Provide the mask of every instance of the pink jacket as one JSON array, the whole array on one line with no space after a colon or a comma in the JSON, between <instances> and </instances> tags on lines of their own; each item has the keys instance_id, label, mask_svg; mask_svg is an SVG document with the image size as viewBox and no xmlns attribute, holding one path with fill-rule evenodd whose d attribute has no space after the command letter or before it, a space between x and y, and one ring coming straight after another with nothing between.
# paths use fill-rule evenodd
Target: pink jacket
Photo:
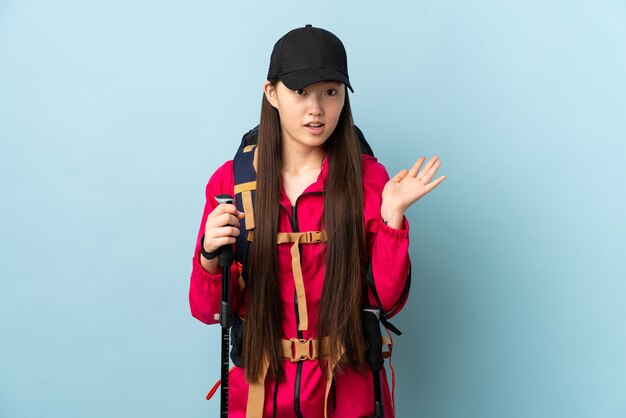
<instances>
[{"instance_id":1,"label":"pink jacket","mask_svg":"<svg viewBox=\"0 0 626 418\"><path fill-rule=\"evenodd\" d=\"M385 311L407 301L400 299L406 283L410 262L408 254L408 223L405 218L403 229L398 230L387 227L381 220L380 211L382 190L389 177L384 167L373 157L363 155L364 216L368 249L371 259L377 291ZM294 409L299 410L302 417L323 417L326 381L316 360L306 360L297 364L284 359L285 380L279 383L276 399L274 396L275 384L270 378L266 378L264 416L289 417L298 416ZM200 264L200 241L207 216L217 205L214 196L218 194L234 194L232 159L222 165L211 177L206 187L206 203L202 217L195 247L189 295L191 312L194 317L207 324L218 323L214 315L220 311L221 275L208 274ZM333 382L336 402L328 401L328 417L372 417L373 405L372 373L362 374L350 369L343 374L336 376ZM318 179L306 189L298 199L294 209L283 190L280 202L279 232L292 232L295 225L301 231L319 231L322 227L323 193L328 166L326 158ZM314 338L316 334L318 305L321 297L325 268L324 260L321 255L324 244L300 244L301 269L305 288L308 329L302 331L302 339ZM278 244L278 276L282 309L282 339L298 338L294 277L292 271L291 243ZM245 418L248 388L242 369L235 367L229 375L229 417ZM245 318L246 301L242 300L237 281L237 266L232 266L232 303L234 311ZM393 416L389 387L383 372L383 397L386 417ZM370 293L370 303L376 307L376 301ZM276 411L274 416L274 398Z\"/></svg>"}]
</instances>

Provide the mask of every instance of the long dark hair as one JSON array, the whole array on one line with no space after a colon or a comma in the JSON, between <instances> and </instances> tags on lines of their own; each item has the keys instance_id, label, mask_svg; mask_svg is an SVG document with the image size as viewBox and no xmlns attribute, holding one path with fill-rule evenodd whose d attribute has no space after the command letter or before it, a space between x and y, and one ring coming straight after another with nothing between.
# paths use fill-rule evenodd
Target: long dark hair
<instances>
[{"instance_id":1,"label":"long dark hair","mask_svg":"<svg viewBox=\"0 0 626 418\"><path fill-rule=\"evenodd\" d=\"M362 169L360 145L353 123L348 94L346 90L345 101L337 126L325 144L329 160L328 176L326 180L323 218L328 239L325 277L320 304L317 330L318 338L329 336L329 356L337 362L337 371L347 364L359 370L364 369L365 346L361 323L361 305L367 253L365 240L363 208ZM279 217L280 179L282 163L281 151L280 122L278 112L263 95L258 141L257 162L257 187L255 199L255 216L257 220L251 251L248 286L249 302L243 344L243 365L249 381L257 381L262 375L265 359L269 362L269 375L279 379L282 375L282 368L280 344L281 332L281 312L277 272L277 250L276 237ZM346 351L340 360L342 347Z\"/></svg>"}]
</instances>

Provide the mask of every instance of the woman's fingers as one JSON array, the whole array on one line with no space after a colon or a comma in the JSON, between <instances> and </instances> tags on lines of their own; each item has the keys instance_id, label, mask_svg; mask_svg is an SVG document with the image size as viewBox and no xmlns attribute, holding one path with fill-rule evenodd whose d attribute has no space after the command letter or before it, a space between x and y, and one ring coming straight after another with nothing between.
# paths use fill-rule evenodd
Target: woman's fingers
<instances>
[{"instance_id":1,"label":"woman's fingers","mask_svg":"<svg viewBox=\"0 0 626 418\"><path fill-rule=\"evenodd\" d=\"M236 242L236 237L241 234L238 228L231 226L222 226L224 227L207 228L205 232L205 238L204 245L206 251L212 252L223 246L228 244L232 244Z\"/></svg>"},{"instance_id":2,"label":"woman's fingers","mask_svg":"<svg viewBox=\"0 0 626 418\"><path fill-rule=\"evenodd\" d=\"M433 181L432 180L441 165L441 160L435 155L422 167L426 158L421 156L409 170L403 170L391 179L383 192L383 200L388 206L405 210L426 194L436 187L447 178L444 174Z\"/></svg>"},{"instance_id":3,"label":"woman's fingers","mask_svg":"<svg viewBox=\"0 0 626 418\"><path fill-rule=\"evenodd\" d=\"M401 181L407 176L408 172L406 169L403 169L390 180L394 182L399 182Z\"/></svg>"},{"instance_id":4,"label":"woman's fingers","mask_svg":"<svg viewBox=\"0 0 626 418\"><path fill-rule=\"evenodd\" d=\"M235 205L231 204L221 204L217 206L213 209L213 210L209 215L209 216L214 215L216 216L221 214L228 213L229 213L237 217L242 217L243 213L244 212L239 212Z\"/></svg>"},{"instance_id":5,"label":"woman's fingers","mask_svg":"<svg viewBox=\"0 0 626 418\"><path fill-rule=\"evenodd\" d=\"M432 189L433 189L448 177L444 176L446 175L442 175L434 181L425 186L429 193Z\"/></svg>"},{"instance_id":6,"label":"woman's fingers","mask_svg":"<svg viewBox=\"0 0 626 418\"><path fill-rule=\"evenodd\" d=\"M223 237L213 238L208 244L205 237L205 251L210 252L215 252L220 248L226 245L233 244L237 241L235 237L225 236L227 237Z\"/></svg>"},{"instance_id":7,"label":"woman's fingers","mask_svg":"<svg viewBox=\"0 0 626 418\"><path fill-rule=\"evenodd\" d=\"M437 170L441 164L441 160L437 160L423 175L420 180L425 184L428 184L436 173Z\"/></svg>"},{"instance_id":8,"label":"woman's fingers","mask_svg":"<svg viewBox=\"0 0 626 418\"><path fill-rule=\"evenodd\" d=\"M243 213L238 211L234 205L219 205L211 212L207 218L207 226L216 227L227 225L240 226L240 219L243 219ZM231 206L227 207L222 208L222 206Z\"/></svg>"},{"instance_id":9,"label":"woman's fingers","mask_svg":"<svg viewBox=\"0 0 626 418\"><path fill-rule=\"evenodd\" d=\"M244 216L243 212L239 212L235 206L231 204L222 204L215 207L213 211L208 215L205 224L205 235L204 246L206 251L212 252L225 245L235 243L237 236L241 234L239 229L240 221Z\"/></svg>"},{"instance_id":10,"label":"woman's fingers","mask_svg":"<svg viewBox=\"0 0 626 418\"><path fill-rule=\"evenodd\" d=\"M415 175L418 180L422 180L423 178L437 161L438 161L438 156L433 156L426 164L419 174Z\"/></svg>"},{"instance_id":11,"label":"woman's fingers","mask_svg":"<svg viewBox=\"0 0 626 418\"><path fill-rule=\"evenodd\" d=\"M425 164L423 168L421 167L425 160L425 157L420 157L410 169L407 174L412 177L423 182L424 184L428 184L434 175L441 164L439 157L435 155ZM399 176L397 175L394 180Z\"/></svg>"},{"instance_id":12,"label":"woman's fingers","mask_svg":"<svg viewBox=\"0 0 626 418\"><path fill-rule=\"evenodd\" d=\"M238 218L230 214L223 214L207 218L206 227L209 228L216 228L228 225L238 227L240 226L240 222Z\"/></svg>"},{"instance_id":13,"label":"woman's fingers","mask_svg":"<svg viewBox=\"0 0 626 418\"><path fill-rule=\"evenodd\" d=\"M239 235L240 235L240 231L237 227L229 226L222 226L224 227L215 228L213 229L213 233L212 235L217 238L222 237L235 237Z\"/></svg>"},{"instance_id":14,"label":"woman's fingers","mask_svg":"<svg viewBox=\"0 0 626 418\"><path fill-rule=\"evenodd\" d=\"M408 176L409 175L412 177L416 177L418 173L421 166L425 160L425 157L420 157L414 164L408 172Z\"/></svg>"}]
</instances>

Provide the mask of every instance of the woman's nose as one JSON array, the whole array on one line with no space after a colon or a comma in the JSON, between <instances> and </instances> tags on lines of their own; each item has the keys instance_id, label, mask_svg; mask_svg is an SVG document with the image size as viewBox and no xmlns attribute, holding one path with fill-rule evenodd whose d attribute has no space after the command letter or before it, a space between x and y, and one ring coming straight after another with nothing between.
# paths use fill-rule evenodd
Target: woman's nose
<instances>
[{"instance_id":1,"label":"woman's nose","mask_svg":"<svg viewBox=\"0 0 626 418\"><path fill-rule=\"evenodd\" d=\"M309 112L307 112L311 115L322 115L323 113L323 106L322 108L321 98L314 94L309 95Z\"/></svg>"}]
</instances>

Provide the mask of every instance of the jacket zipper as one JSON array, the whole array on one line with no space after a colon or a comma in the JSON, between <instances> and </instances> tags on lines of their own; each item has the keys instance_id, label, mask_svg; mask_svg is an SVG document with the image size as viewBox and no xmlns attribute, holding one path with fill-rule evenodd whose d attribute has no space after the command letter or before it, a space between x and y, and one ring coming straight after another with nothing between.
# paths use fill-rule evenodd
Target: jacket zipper
<instances>
[{"instance_id":1,"label":"jacket zipper","mask_svg":"<svg viewBox=\"0 0 626 418\"><path fill-rule=\"evenodd\" d=\"M296 371L294 393L294 412L298 418L302 418L300 407L300 390L301 384L302 362L298 362L296 366ZM291 208L291 226L293 232L299 232L299 228L297 216L297 205L299 197L297 197L295 204ZM302 339L303 335L301 330L299 330L300 321L299 314L299 307L298 302L297 293L294 289L294 302L297 327L297 334L299 339Z\"/></svg>"},{"instance_id":2,"label":"jacket zipper","mask_svg":"<svg viewBox=\"0 0 626 418\"><path fill-rule=\"evenodd\" d=\"M297 362L294 390L294 411L297 418L303 418L300 406L300 393L302 369L303 365L302 362ZM291 226L293 232L300 232L297 215L297 207L300 197L306 194L318 194L323 195L324 191L317 191L313 192L302 193L296 200L295 205L291 206L291 213L287 211ZM294 301L297 329L297 334L299 339L303 339L303 333L299 329L300 322L298 306L298 300L296 291L294 289ZM281 204L280 206L284 208Z\"/></svg>"}]
</instances>

